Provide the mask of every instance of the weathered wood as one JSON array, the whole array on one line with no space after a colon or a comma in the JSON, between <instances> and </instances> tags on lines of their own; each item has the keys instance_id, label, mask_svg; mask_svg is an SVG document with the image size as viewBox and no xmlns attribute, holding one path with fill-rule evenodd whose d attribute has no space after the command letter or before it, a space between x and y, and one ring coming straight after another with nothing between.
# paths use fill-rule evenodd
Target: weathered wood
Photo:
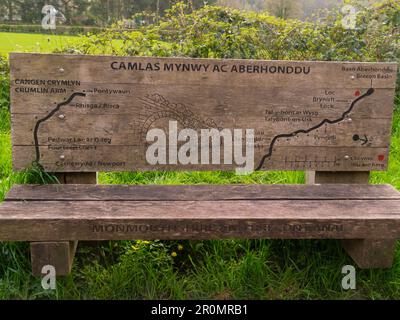
<instances>
[{"instance_id":1,"label":"weathered wood","mask_svg":"<svg viewBox=\"0 0 400 320\"><path fill-rule=\"evenodd\" d=\"M357 264L361 268L388 268L392 266L396 239L388 235L382 239L376 239L368 237L368 239L343 239L342 242L343 247L349 255ZM324 184L328 184L345 183L364 187L368 185L370 172L366 171L367 172L311 172L307 174L308 182L312 182Z\"/></svg>"},{"instance_id":2,"label":"weathered wood","mask_svg":"<svg viewBox=\"0 0 400 320\"><path fill-rule=\"evenodd\" d=\"M271 82L269 87L278 87L282 84L294 84L298 87L310 87L300 81L305 79L314 80L313 87L324 88L325 83L335 87L341 83L346 87L359 88L360 86L365 88L370 86L371 79L362 75L370 76L376 74L375 68L387 77L376 78L376 88L396 88L393 80L396 76L396 63L334 62L277 61L230 59L210 59L143 57L100 56L52 54L10 53L10 60L13 66L12 80L21 79L29 79L32 74L45 74L49 76L45 81L45 85L63 85L53 82L59 80L79 80L84 83L89 82L100 84L105 82L116 83L116 79L121 80L120 84L126 84L130 83L148 85L170 85L172 80L177 85L185 85L191 82L197 85L221 85L222 81L229 79L229 87L253 87L242 80L254 80L254 84L259 87L263 87L267 80ZM116 68L112 65L115 61L127 65L136 63L136 67L145 67L149 64L160 64L160 70L147 70ZM232 67L239 68L241 64L245 69L255 67L273 69L292 67L298 67L302 69L300 73L292 72L288 70L262 70L268 72L248 72L252 70L235 71ZM183 64L195 67L200 66L201 70L197 71L184 69ZM225 66L226 72L219 72L213 68L214 65ZM174 63L173 70L168 70L164 67ZM79 87L79 83L68 83L73 88ZM303 68L307 68L311 67L307 74L303 73ZM203 67L209 65L207 72ZM355 78L351 75L361 75ZM182 67L178 70L177 65Z\"/></svg>"},{"instance_id":3,"label":"weathered wood","mask_svg":"<svg viewBox=\"0 0 400 320\"><path fill-rule=\"evenodd\" d=\"M358 172L315 172L314 182L320 184L368 184L369 180L370 172L368 171L362 171Z\"/></svg>"},{"instance_id":4,"label":"weathered wood","mask_svg":"<svg viewBox=\"0 0 400 320\"><path fill-rule=\"evenodd\" d=\"M71 144L88 146L103 145L140 147L143 143L143 137L138 134L138 129L135 125L135 118L122 114L113 114L109 115L99 114L74 114L68 109L62 112L64 116L62 120L56 117L52 118L40 125L39 146L43 147L64 144L55 139L62 137L65 141L71 137L84 137L88 135L88 127L93 137L101 137L97 143L85 139ZM391 118L367 118L363 117L357 118L353 117L351 122L345 122L335 128L335 137L331 136L334 141L330 142L330 147L338 148L351 146L360 147L362 143L353 141L353 136L348 132L368 132L368 136L374 136L373 147L378 148L386 148L388 144L387 137L391 129ZM32 114L13 114L12 119L15 130L13 144L21 146L34 145L32 130L38 121L36 116ZM277 128L273 126L267 126L264 118L251 117L243 115L237 119L233 118L226 120L224 114L213 118L218 122L224 122L225 128L245 128L250 125L256 130L262 130L266 136L275 136ZM315 147L327 145L327 136L322 137L309 134L295 138L278 140L280 146L286 146L293 147L302 145ZM280 126L281 132L293 132L293 124L283 122ZM265 139L257 144L258 149L268 149L269 142ZM321 122L326 118L320 117L312 117L317 124ZM168 133L168 126L159 126ZM200 137L202 128L195 128ZM37 117L45 117L44 113ZM119 129L112 132L115 127ZM259 115L263 110L258 110ZM208 118L205 113L203 118ZM108 134L105 130L113 134ZM200 110L204 112L209 110Z\"/></svg>"},{"instance_id":5,"label":"weathered wood","mask_svg":"<svg viewBox=\"0 0 400 320\"><path fill-rule=\"evenodd\" d=\"M251 104L255 110L263 112L265 105L265 100L270 98L273 94L276 100L284 100L289 105L275 104L276 110L296 111L298 105L305 105L310 102L309 96L314 92L316 87L311 88L302 86L294 87L290 95L285 91L276 91L274 87L261 87L257 84L246 87L246 93L242 95L238 95L235 91L242 89L225 84L226 86L206 87L208 94L206 97L203 90L192 91L187 83L184 85L176 85L177 93L187 100L192 100L194 105L202 104L206 101L211 102L221 99L221 92L229 96L233 95L237 97L237 100L231 102L235 105L246 105ZM73 102L67 106L61 107L66 109L71 108L84 115L122 115L121 107L126 101L126 95L119 96L111 93L113 104L101 104L110 94L97 92L96 95L87 95L84 100L80 97L75 97ZM380 88L379 91L387 94L372 95L367 99L359 103L363 105L357 112L358 117L370 119L381 119L390 118L391 112L389 105L393 102L391 95L392 89L384 88ZM15 106L13 110L13 114L27 114L27 109L21 104L24 103L30 106L34 111L33 116L43 116L47 114L51 111L52 104L48 104L48 94L37 95L33 101L29 100L29 94L21 95L17 99L22 103ZM123 88L128 90L132 88L131 84L123 83L117 84L111 83L107 83L107 88L118 89ZM141 85L135 82L135 86L138 94L147 94L149 85ZM164 86L159 86L157 91L160 95L165 96L169 94L171 89ZM334 108L326 108L323 114L330 117L334 117L337 113ZM348 95L348 89L339 88L335 90L337 96ZM224 109L222 107L211 110L215 116L222 117ZM66 98L64 94L53 93L54 101L62 101ZM248 118L248 109L244 108L241 110L237 110L240 116ZM88 87L98 85L96 82L81 82L80 87L84 86ZM125 113L129 115L135 115L136 111L132 108L124 108ZM199 114L207 117L206 110L198 110ZM382 103L382 108L375 108L376 105ZM227 123L231 123L232 119L226 119ZM345 101L340 104L345 106ZM50 88L48 85L43 87ZM184 91L185 87L188 91ZM255 120L259 120L255 116Z\"/></svg>"},{"instance_id":6,"label":"weathered wood","mask_svg":"<svg viewBox=\"0 0 400 320\"><path fill-rule=\"evenodd\" d=\"M148 131L155 128L168 132L170 121L176 121L178 129L189 128L198 132L203 129L234 130L254 129L254 142L247 137L236 141L255 147L254 168L262 170L274 169L295 170L346 171L386 170L387 166L396 72L396 63L312 62L129 57L25 54L12 54L10 58L11 68L11 103L13 134L13 167L17 170L29 167L32 162L39 162L48 172L128 171L133 170L231 170L240 167L234 158L232 164L223 157L219 163L206 164L200 161L203 150L214 151L201 142L193 148L198 151L197 161L186 164L167 159L165 164L151 164L145 155L150 143L146 138ZM225 144L217 149L223 153Z\"/></svg>"},{"instance_id":7,"label":"weathered wood","mask_svg":"<svg viewBox=\"0 0 400 320\"><path fill-rule=\"evenodd\" d=\"M132 201L195 201L242 200L400 200L400 193L389 185L355 185L341 184L319 185L262 185L256 184L240 185L122 185L54 185L14 185L7 195L5 201Z\"/></svg>"},{"instance_id":8,"label":"weathered wood","mask_svg":"<svg viewBox=\"0 0 400 320\"><path fill-rule=\"evenodd\" d=\"M315 183L315 171L310 170L306 170L305 173L305 184L310 185L314 185Z\"/></svg>"},{"instance_id":9,"label":"weathered wood","mask_svg":"<svg viewBox=\"0 0 400 320\"><path fill-rule=\"evenodd\" d=\"M69 274L71 270L74 257L78 241L60 241L58 242L31 242L30 245L32 272L33 276L43 276L42 271L43 266L50 265L54 267L56 271L56 276L65 276Z\"/></svg>"},{"instance_id":10,"label":"weathered wood","mask_svg":"<svg viewBox=\"0 0 400 320\"><path fill-rule=\"evenodd\" d=\"M347 253L348 253L357 264L361 268L369 269L372 268L388 268L392 267L393 262L396 239L353 239L351 240L342 240L342 244Z\"/></svg>"},{"instance_id":11,"label":"weathered wood","mask_svg":"<svg viewBox=\"0 0 400 320\"><path fill-rule=\"evenodd\" d=\"M97 240L156 239L258 238L296 238L373 239L396 238L400 236L400 200L268 200L174 201L147 201L6 201L0 208L0 239L10 241L28 240L32 241L63 240Z\"/></svg>"},{"instance_id":12,"label":"weathered wood","mask_svg":"<svg viewBox=\"0 0 400 320\"><path fill-rule=\"evenodd\" d=\"M73 173L68 173L60 172L62 173L57 173L55 174L57 178L61 184L97 184L97 173L95 172L87 172L77 173L71 172ZM58 188L55 186L53 186L53 188Z\"/></svg>"},{"instance_id":13,"label":"weathered wood","mask_svg":"<svg viewBox=\"0 0 400 320\"><path fill-rule=\"evenodd\" d=\"M361 267L389 266L395 238L400 236L400 195L391 186L368 186L369 170L386 170L388 161L397 64L391 63L312 62L94 56L25 54L12 54L10 58L11 70L11 102L14 170L21 170L38 163L45 170L56 174L61 183L70 185L15 186L0 207L0 240L21 241L34 241L31 245L33 273L39 275L44 264L54 264L58 275L69 274L77 240L270 238L326 238L345 239L345 248ZM225 158L224 148L234 141L234 148L254 147L253 169L262 170L309 170L306 181L323 185L150 186L95 186L79 184L96 184L96 171L164 170L232 170L242 166ZM192 129L191 134L201 135L202 130L214 129L217 133L226 128L231 135L214 149L200 139L189 142L198 155L187 164L171 162L170 130L171 122L179 129ZM158 154L167 153L167 163L151 164L145 155L151 142L145 139L151 129L161 129L166 133L167 145L158 148ZM210 161L216 148L224 155L215 162ZM210 164L201 163L203 151L208 151ZM233 140L233 130L239 130L243 135ZM248 129L254 130L254 140L245 134ZM188 144L184 136L176 147Z\"/></svg>"},{"instance_id":14,"label":"weathered wood","mask_svg":"<svg viewBox=\"0 0 400 320\"><path fill-rule=\"evenodd\" d=\"M35 276L41 276L41 270L44 265L51 265L55 267L57 276L64 276L69 274L71 270L75 253L78 243L78 239L64 239L67 240L74 240L72 241L54 241L58 238L46 239L52 241L40 242L31 242L30 249L31 247L31 258L32 274ZM52 185L53 187L62 186L62 184L74 183L75 184L97 184L97 173L93 172L89 172L87 173L57 173L56 175L61 185L57 184Z\"/></svg>"},{"instance_id":15,"label":"weathered wood","mask_svg":"<svg viewBox=\"0 0 400 320\"><path fill-rule=\"evenodd\" d=\"M40 162L46 170L50 167L53 172L61 171L64 172L69 170L74 171L126 171L179 170L184 169L189 171L194 170L198 171L219 169L220 170L233 170L241 166L233 164L221 164L217 166L213 164L192 165L168 164L162 164L152 165L145 163L145 159L142 157L141 148L129 146L96 146L96 149L82 152L76 158L76 150L57 150L53 152L44 154ZM384 170L388 167L385 159L388 158L388 148L334 147L318 147L318 155L310 157L312 147L302 146L278 148L274 154L274 160L267 161L275 169L279 168L287 170L298 170L306 168L310 170L320 170L333 171L337 169L345 171L365 171L368 167L373 166L375 171ZM24 163L32 163L35 159L34 146L14 146L13 161L14 166L24 165ZM346 159L350 154L356 159L364 158L369 159L364 162L356 160ZM261 155L260 149L256 148L255 155ZM93 159L102 159L104 160L93 161Z\"/></svg>"}]
</instances>

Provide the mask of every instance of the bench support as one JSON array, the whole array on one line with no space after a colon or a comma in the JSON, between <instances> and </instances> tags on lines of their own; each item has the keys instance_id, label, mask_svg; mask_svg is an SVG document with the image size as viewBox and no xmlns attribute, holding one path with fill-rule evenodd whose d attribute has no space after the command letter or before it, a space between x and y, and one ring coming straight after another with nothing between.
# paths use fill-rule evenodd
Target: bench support
<instances>
[{"instance_id":1,"label":"bench support","mask_svg":"<svg viewBox=\"0 0 400 320\"><path fill-rule=\"evenodd\" d=\"M43 266L47 265L51 265L55 267L57 277L58 276L65 276L69 274L71 270L74 257L78 241L66 241L62 242L31 242L30 245L31 254L32 274L35 276L41 276Z\"/></svg>"},{"instance_id":2,"label":"bench support","mask_svg":"<svg viewBox=\"0 0 400 320\"><path fill-rule=\"evenodd\" d=\"M77 172L72 172L70 173L57 173L55 174L57 178L61 184L97 184L97 173L95 172L85 172L81 173Z\"/></svg>"},{"instance_id":3,"label":"bench support","mask_svg":"<svg viewBox=\"0 0 400 320\"><path fill-rule=\"evenodd\" d=\"M396 241L395 239L354 239L356 240L350 239L352 240L342 240L342 245L351 258L355 261L360 268L370 269L371 268L390 268L393 263L394 252Z\"/></svg>"},{"instance_id":4,"label":"bench support","mask_svg":"<svg viewBox=\"0 0 400 320\"><path fill-rule=\"evenodd\" d=\"M58 241L56 242L31 242L30 246L31 258L32 274L35 276L42 276L41 269L46 265L51 265L55 267L57 276L67 276L71 271L73 260L77 246L78 241ZM97 172L90 172L88 173L57 173L56 176L61 184L97 184Z\"/></svg>"},{"instance_id":5,"label":"bench support","mask_svg":"<svg viewBox=\"0 0 400 320\"><path fill-rule=\"evenodd\" d=\"M346 239L342 241L342 245L348 254L356 263L361 268L390 268L393 263L394 252L396 241L396 239ZM309 184L343 183L350 184L368 184L369 180L369 172L340 172L308 171L306 173L306 183Z\"/></svg>"},{"instance_id":6,"label":"bench support","mask_svg":"<svg viewBox=\"0 0 400 320\"><path fill-rule=\"evenodd\" d=\"M369 180L369 171L351 172L345 172L341 171L337 172L323 171L306 171L306 183L309 184L368 184Z\"/></svg>"}]
</instances>

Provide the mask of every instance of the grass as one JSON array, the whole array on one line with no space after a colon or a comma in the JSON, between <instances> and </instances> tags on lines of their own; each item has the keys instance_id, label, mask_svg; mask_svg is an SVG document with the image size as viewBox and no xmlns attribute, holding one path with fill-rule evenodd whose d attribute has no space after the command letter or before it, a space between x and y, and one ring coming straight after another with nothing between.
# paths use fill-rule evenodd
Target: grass
<instances>
[{"instance_id":1,"label":"grass","mask_svg":"<svg viewBox=\"0 0 400 320\"><path fill-rule=\"evenodd\" d=\"M397 246L394 266L387 270L357 270L357 290L341 290L341 270L344 265L353 263L336 240L215 240L209 241L132 241L80 242L71 275L57 280L57 291L44 291L41 287L41 279L30 276L29 248L28 243L0 242L0 299L177 299L348 299L400 299L400 245ZM99 173L99 183L116 184L186 184L209 183L213 184L234 183L304 183L304 172L259 172L246 176L238 176L228 172L150 172L142 173L127 172L123 173ZM11 167L10 116L6 105L0 108L0 202L14 183L42 183L50 178L35 172L13 173ZM66 36L32 35L0 33L0 53L31 50L43 52L51 51ZM400 190L400 111L398 107L394 117L389 167L388 172L372 172L371 183L388 183Z\"/></svg>"},{"instance_id":2,"label":"grass","mask_svg":"<svg viewBox=\"0 0 400 320\"><path fill-rule=\"evenodd\" d=\"M78 37L73 36L59 35L33 34L16 33L0 32L0 54L7 54L10 52L37 52L46 53L54 51L57 48L59 48L67 43L71 43L72 44L77 41Z\"/></svg>"}]
</instances>

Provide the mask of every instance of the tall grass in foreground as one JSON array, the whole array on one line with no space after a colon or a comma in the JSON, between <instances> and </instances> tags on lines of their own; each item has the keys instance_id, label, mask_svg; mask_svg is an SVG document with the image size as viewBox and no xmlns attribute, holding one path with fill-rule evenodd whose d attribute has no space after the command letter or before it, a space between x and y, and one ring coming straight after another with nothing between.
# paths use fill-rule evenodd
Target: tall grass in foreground
<instances>
[{"instance_id":1,"label":"tall grass in foreground","mask_svg":"<svg viewBox=\"0 0 400 320\"><path fill-rule=\"evenodd\" d=\"M357 290L345 291L341 290L342 265L353 263L336 240L243 240L201 241L110 241L99 243L80 243L71 276L58 279L56 291L46 292L41 288L40 279L30 276L29 249L28 243L5 242L0 244L0 299L26 299L45 298L68 299L186 299L237 299L342 299L346 298L367 299L400 298L400 247L396 249L395 265L389 270L357 270ZM238 176L229 172L141 172L120 173L100 173L99 178L101 183L145 184L152 183L162 184L229 183L304 183L304 172L259 172L246 176ZM31 171L13 174L11 166L11 147L8 111L0 108L0 200L14 183L45 183L49 177L41 176L39 172ZM400 109L395 114L388 172L373 172L371 183L389 183L400 190Z\"/></svg>"},{"instance_id":2,"label":"tall grass in foreground","mask_svg":"<svg viewBox=\"0 0 400 320\"><path fill-rule=\"evenodd\" d=\"M388 171L376 172L372 172L370 182L375 184L384 183L391 184L400 191L400 101L398 101L397 108L394 114L393 120L392 131L391 143L390 147L389 166Z\"/></svg>"}]
</instances>

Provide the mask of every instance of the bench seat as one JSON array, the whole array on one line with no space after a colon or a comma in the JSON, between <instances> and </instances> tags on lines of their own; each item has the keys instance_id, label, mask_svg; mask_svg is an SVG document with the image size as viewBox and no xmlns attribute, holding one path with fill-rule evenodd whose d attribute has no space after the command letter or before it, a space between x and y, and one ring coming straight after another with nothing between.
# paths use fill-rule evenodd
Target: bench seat
<instances>
[{"instance_id":1,"label":"bench seat","mask_svg":"<svg viewBox=\"0 0 400 320\"><path fill-rule=\"evenodd\" d=\"M400 238L400 193L389 185L326 184L322 185L109 185L94 185L55 184L51 185L15 185L8 194L4 202L0 204L0 241L56 241L154 239L212 239L235 238L297 238L372 239L393 239Z\"/></svg>"}]
</instances>

